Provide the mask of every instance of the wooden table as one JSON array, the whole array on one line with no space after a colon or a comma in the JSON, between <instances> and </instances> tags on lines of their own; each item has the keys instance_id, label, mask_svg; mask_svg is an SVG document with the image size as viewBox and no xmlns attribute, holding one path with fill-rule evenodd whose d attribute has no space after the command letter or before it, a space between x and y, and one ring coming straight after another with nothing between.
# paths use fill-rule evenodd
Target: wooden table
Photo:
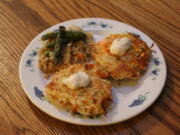
<instances>
[{"instance_id":1,"label":"wooden table","mask_svg":"<svg viewBox=\"0 0 180 135\"><path fill-rule=\"evenodd\" d=\"M177 0L1 0L0 3L0 135L74 135L94 135L98 134L103 135L113 135L117 134L126 135L160 135L172 135L180 133L180 119L178 118L180 115L180 59L180 43L178 26L180 26L180 2ZM19 80L18 69L20 59L24 49L25 49L30 41L41 31L53 25L66 20L85 17L98 17L114 19L131 25L141 30L152 38L156 42L157 42L165 57L167 64L167 68L168 72L167 79L163 92L155 103L147 110L138 116L127 121L113 125L98 127L79 126L66 123L55 119L47 115L34 106L28 99L23 91Z\"/></svg>"}]
</instances>

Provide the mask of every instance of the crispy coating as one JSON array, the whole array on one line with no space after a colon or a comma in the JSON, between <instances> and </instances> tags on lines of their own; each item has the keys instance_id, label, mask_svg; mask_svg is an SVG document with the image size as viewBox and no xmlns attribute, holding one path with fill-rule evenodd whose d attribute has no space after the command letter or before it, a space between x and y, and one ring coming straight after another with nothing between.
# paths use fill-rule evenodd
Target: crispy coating
<instances>
[{"instance_id":1,"label":"crispy coating","mask_svg":"<svg viewBox=\"0 0 180 135\"><path fill-rule=\"evenodd\" d=\"M57 107L64 108L71 112L75 113L79 113L86 116L94 116L102 114L105 114L106 110L106 109L111 103L112 99L111 88L111 84L109 81L101 79L100 77L97 77L96 73L91 70L86 70L83 66L78 64L79 65L72 65L65 69L63 69L58 72L54 74L50 83L45 87L45 91L47 99L57 106ZM87 74L91 76L91 82L87 87L81 88L74 90L70 89L62 83L62 80L68 77L74 73L80 72L78 71L83 71L87 73Z\"/></svg>"},{"instance_id":2,"label":"crispy coating","mask_svg":"<svg viewBox=\"0 0 180 135\"><path fill-rule=\"evenodd\" d=\"M145 72L146 67L148 66L149 60L151 56L151 50L143 40L141 40L139 36L131 33L126 33L128 34L113 34L107 37L102 41L96 44L95 44L93 56L94 56L96 62L100 68L99 72L98 70L98 75L104 78L107 77L112 77L112 78L117 80L130 79L138 79L141 75L144 70ZM116 56L110 53L110 47L113 40L117 38L121 38L122 37L127 37L131 39L132 41L132 45L128 51L122 56Z\"/></svg>"}]
</instances>

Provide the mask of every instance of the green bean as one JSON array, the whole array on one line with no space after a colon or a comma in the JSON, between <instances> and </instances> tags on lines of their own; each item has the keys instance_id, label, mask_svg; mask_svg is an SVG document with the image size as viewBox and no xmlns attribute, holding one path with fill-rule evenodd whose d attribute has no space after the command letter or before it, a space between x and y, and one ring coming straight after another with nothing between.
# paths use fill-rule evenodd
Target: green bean
<instances>
[{"instance_id":1,"label":"green bean","mask_svg":"<svg viewBox=\"0 0 180 135\"><path fill-rule=\"evenodd\" d=\"M66 31L65 36L65 38L71 41L85 40L86 38L86 34L81 31Z\"/></svg>"},{"instance_id":2,"label":"green bean","mask_svg":"<svg viewBox=\"0 0 180 135\"><path fill-rule=\"evenodd\" d=\"M65 31L65 27L61 26L59 28L59 32L57 38L56 39L56 43L54 53L54 61L55 65L58 65L60 62L61 53L62 49L61 51L63 43L62 42L63 37L64 39Z\"/></svg>"},{"instance_id":3,"label":"green bean","mask_svg":"<svg viewBox=\"0 0 180 135\"><path fill-rule=\"evenodd\" d=\"M86 38L86 34L81 31L69 30L71 31L67 31L66 30L65 35L64 37L67 44L69 42L72 41L85 40ZM43 41L48 39L51 38L57 38L58 34L58 32L50 32L52 33L48 33L42 36L41 39L42 41L43 39Z\"/></svg>"},{"instance_id":4,"label":"green bean","mask_svg":"<svg viewBox=\"0 0 180 135\"><path fill-rule=\"evenodd\" d=\"M52 33L48 33L42 36L41 39L42 41L46 40L50 38L56 38L58 34L58 32L50 32Z\"/></svg>"},{"instance_id":5,"label":"green bean","mask_svg":"<svg viewBox=\"0 0 180 135\"><path fill-rule=\"evenodd\" d=\"M55 51L54 49L54 64L57 65L60 63L60 55L61 57L60 53L60 49L58 47Z\"/></svg>"}]
</instances>

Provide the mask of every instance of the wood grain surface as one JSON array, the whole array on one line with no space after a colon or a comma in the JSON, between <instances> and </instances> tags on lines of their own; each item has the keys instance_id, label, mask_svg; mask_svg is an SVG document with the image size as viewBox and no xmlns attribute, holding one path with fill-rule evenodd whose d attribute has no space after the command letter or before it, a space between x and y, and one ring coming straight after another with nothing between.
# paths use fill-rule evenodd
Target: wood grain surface
<instances>
[{"instance_id":1,"label":"wood grain surface","mask_svg":"<svg viewBox=\"0 0 180 135\"><path fill-rule=\"evenodd\" d=\"M176 135L180 134L180 50L180 0L0 0L0 135L97 135L117 135L115 134L126 135ZM18 71L19 61L24 50L32 39L43 30L57 23L68 20L78 18L83 18L86 17L98 17L114 19L134 26L148 35L156 42L157 42L165 57L168 71L166 83L162 93L156 102L151 107L141 114L136 117L124 122L112 125L99 127L93 127L73 125L55 119L47 115L34 106L28 99L22 89L19 78Z\"/></svg>"}]
</instances>

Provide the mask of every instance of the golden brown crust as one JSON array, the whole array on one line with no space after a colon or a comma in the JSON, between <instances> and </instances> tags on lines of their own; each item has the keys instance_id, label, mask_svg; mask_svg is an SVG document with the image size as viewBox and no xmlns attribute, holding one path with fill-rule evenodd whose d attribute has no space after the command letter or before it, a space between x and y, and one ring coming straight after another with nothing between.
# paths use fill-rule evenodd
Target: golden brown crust
<instances>
[{"instance_id":1,"label":"golden brown crust","mask_svg":"<svg viewBox=\"0 0 180 135\"><path fill-rule=\"evenodd\" d=\"M71 112L77 112L84 115L89 116L93 116L105 113L106 109L110 104L107 104L112 100L111 87L111 83L96 76L96 73L91 71L91 70L88 71L80 65L73 65L66 68L68 69L63 69L55 74L52 78L52 81L45 87L45 91L48 99L61 108L65 108L69 110ZM68 77L72 74L77 72L79 71L83 71L90 75L91 77L91 82L87 87L74 90L70 89L62 83L62 80Z\"/></svg>"},{"instance_id":2,"label":"golden brown crust","mask_svg":"<svg viewBox=\"0 0 180 135\"><path fill-rule=\"evenodd\" d=\"M118 79L122 80L123 79L138 79L143 71L145 70L148 65L149 60L151 55L151 50L144 41L143 41L136 35L134 35L130 33L126 34L114 34L107 37L102 41L96 44L94 48L93 55L98 65L102 70L102 72L106 72L107 75L108 73L107 77L109 76L113 78L118 80ZM122 56L116 56L110 53L109 49L111 44L113 40L117 38L121 38L122 37L127 37L131 39L132 41L132 45L130 49Z\"/></svg>"}]
</instances>

